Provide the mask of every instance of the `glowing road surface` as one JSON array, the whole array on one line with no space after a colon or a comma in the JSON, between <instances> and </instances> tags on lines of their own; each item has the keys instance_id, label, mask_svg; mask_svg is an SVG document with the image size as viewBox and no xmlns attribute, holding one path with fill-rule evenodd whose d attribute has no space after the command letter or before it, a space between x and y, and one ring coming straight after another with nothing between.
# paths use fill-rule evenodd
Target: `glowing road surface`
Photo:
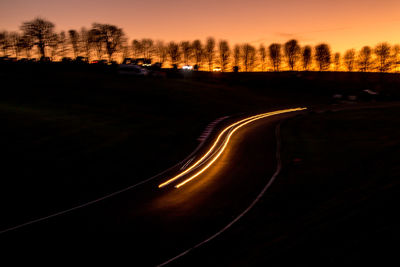
<instances>
[{"instance_id":1,"label":"glowing road surface","mask_svg":"<svg viewBox=\"0 0 400 267\"><path fill-rule=\"evenodd\" d=\"M243 119L228 126L220 133L210 149L199 159L193 164L189 168L163 183L157 187L161 188L176 181L181 178L186 178L181 182L174 186L178 188L193 180L210 167L219 157L223 152L227 146L231 137L237 130L246 125L257 120L276 115L286 113L304 110L308 108L295 108L291 109L280 110L261 114L260 114Z\"/></svg>"}]
</instances>

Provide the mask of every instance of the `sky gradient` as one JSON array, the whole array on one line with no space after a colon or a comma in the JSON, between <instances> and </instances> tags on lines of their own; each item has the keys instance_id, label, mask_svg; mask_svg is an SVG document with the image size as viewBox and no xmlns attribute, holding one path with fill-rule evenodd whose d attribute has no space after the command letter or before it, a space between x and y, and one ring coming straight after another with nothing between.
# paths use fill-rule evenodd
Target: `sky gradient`
<instances>
[{"instance_id":1,"label":"sky gradient","mask_svg":"<svg viewBox=\"0 0 400 267\"><path fill-rule=\"evenodd\" d=\"M342 52L347 49L353 48L358 49L365 45L373 46L380 42L386 41L392 44L400 44L400 0L297 0L246 0L201 0L197 1L171 0L71 0L67 1L55 0L0 0L0 30L18 30L23 21L27 21L39 16L47 19L55 23L57 31L73 29L79 30L82 26L89 28L93 22L110 23L123 28L129 40L147 38L178 41L199 39L204 40L209 36L228 40L231 44L248 42L256 45L263 43L267 46L274 41L282 43L292 38L298 39L302 45L314 45L321 42L326 42L331 45L332 50Z\"/></svg>"}]
</instances>

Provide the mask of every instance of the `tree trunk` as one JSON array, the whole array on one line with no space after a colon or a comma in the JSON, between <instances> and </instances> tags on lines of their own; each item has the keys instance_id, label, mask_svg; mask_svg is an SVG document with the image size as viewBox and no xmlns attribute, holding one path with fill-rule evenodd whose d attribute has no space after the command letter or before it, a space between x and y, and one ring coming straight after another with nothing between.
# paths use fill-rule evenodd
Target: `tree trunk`
<instances>
[{"instance_id":1,"label":"tree trunk","mask_svg":"<svg viewBox=\"0 0 400 267\"><path fill-rule=\"evenodd\" d=\"M45 47L44 43L39 43L38 47L39 45L39 49L41 56L41 57L45 57Z\"/></svg>"}]
</instances>

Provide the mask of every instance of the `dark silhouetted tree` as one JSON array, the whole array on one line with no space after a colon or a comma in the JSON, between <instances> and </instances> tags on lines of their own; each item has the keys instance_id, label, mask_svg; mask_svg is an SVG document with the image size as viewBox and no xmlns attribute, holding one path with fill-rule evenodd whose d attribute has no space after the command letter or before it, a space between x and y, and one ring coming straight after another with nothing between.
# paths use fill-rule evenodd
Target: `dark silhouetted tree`
<instances>
[{"instance_id":1,"label":"dark silhouetted tree","mask_svg":"<svg viewBox=\"0 0 400 267\"><path fill-rule=\"evenodd\" d=\"M336 52L334 55L334 60L333 64L334 62L335 71L339 71L341 64L341 56L339 52Z\"/></svg>"},{"instance_id":2,"label":"dark silhouetted tree","mask_svg":"<svg viewBox=\"0 0 400 267\"><path fill-rule=\"evenodd\" d=\"M122 59L129 58L130 58L131 50L129 46L127 41L124 41L122 45L121 44Z\"/></svg>"},{"instance_id":3,"label":"dark silhouetted tree","mask_svg":"<svg viewBox=\"0 0 400 267\"><path fill-rule=\"evenodd\" d=\"M45 57L46 56L46 52L45 51L54 33L54 25L52 22L45 20L41 18L37 18L33 20L32 21L24 22L21 27L20 27L23 33L23 35L31 37L34 41L34 44L38 46L39 53L41 57Z\"/></svg>"},{"instance_id":4,"label":"dark silhouetted tree","mask_svg":"<svg viewBox=\"0 0 400 267\"><path fill-rule=\"evenodd\" d=\"M1 32L0 33L0 49L2 50L3 56L7 56L7 51L9 46L8 41L8 33L7 31L3 31Z\"/></svg>"},{"instance_id":5,"label":"dark silhouetted tree","mask_svg":"<svg viewBox=\"0 0 400 267\"><path fill-rule=\"evenodd\" d=\"M70 30L68 31L69 35L69 38L73 51L75 59L79 54L79 33L75 30Z\"/></svg>"},{"instance_id":6,"label":"dark silhouetted tree","mask_svg":"<svg viewBox=\"0 0 400 267\"><path fill-rule=\"evenodd\" d=\"M266 49L262 43L259 47L258 51L259 53L259 57L260 61L261 71L264 71L265 69L265 65L267 57L267 54Z\"/></svg>"},{"instance_id":7,"label":"dark silhouetted tree","mask_svg":"<svg viewBox=\"0 0 400 267\"><path fill-rule=\"evenodd\" d=\"M156 50L155 50L157 55L158 61L158 62L163 64L166 60L167 58L167 50L166 46L165 46L163 41L159 40L160 41L157 41L155 46Z\"/></svg>"},{"instance_id":8,"label":"dark silhouetted tree","mask_svg":"<svg viewBox=\"0 0 400 267\"><path fill-rule=\"evenodd\" d=\"M355 63L355 59L356 51L353 49L349 49L351 50L347 50L344 55L344 63L346 68L349 72L353 71Z\"/></svg>"},{"instance_id":9,"label":"dark silhouetted tree","mask_svg":"<svg viewBox=\"0 0 400 267\"><path fill-rule=\"evenodd\" d=\"M21 35L17 32L10 32L8 36L8 42L9 46L13 52L16 58L18 58L21 50L20 47Z\"/></svg>"},{"instance_id":10,"label":"dark silhouetted tree","mask_svg":"<svg viewBox=\"0 0 400 267\"><path fill-rule=\"evenodd\" d=\"M389 71L391 66L390 55L391 46L387 43L381 43L376 46L374 51L377 57L378 69L381 72L385 72Z\"/></svg>"},{"instance_id":11,"label":"dark silhouetted tree","mask_svg":"<svg viewBox=\"0 0 400 267\"><path fill-rule=\"evenodd\" d=\"M328 70L331 62L331 54L329 46L326 44L320 44L315 47L315 58L316 60L320 71L324 71Z\"/></svg>"},{"instance_id":12,"label":"dark silhouetted tree","mask_svg":"<svg viewBox=\"0 0 400 267\"><path fill-rule=\"evenodd\" d=\"M302 60L303 70L308 71L310 66L312 62L312 50L311 46L305 46L302 50Z\"/></svg>"},{"instance_id":13,"label":"dark silhouetted tree","mask_svg":"<svg viewBox=\"0 0 400 267\"><path fill-rule=\"evenodd\" d=\"M141 40L141 46L143 57L143 58L147 60L151 60L152 58L153 53L154 49L154 42L152 39L148 38L145 38Z\"/></svg>"},{"instance_id":14,"label":"dark silhouetted tree","mask_svg":"<svg viewBox=\"0 0 400 267\"><path fill-rule=\"evenodd\" d=\"M111 61L114 54L116 52L120 49L124 41L125 41L124 36L123 30L114 25L106 24L94 23L93 26L93 30L95 30L98 34L100 38L100 42L104 44L103 45L108 56L108 60Z\"/></svg>"},{"instance_id":15,"label":"dark silhouetted tree","mask_svg":"<svg viewBox=\"0 0 400 267\"><path fill-rule=\"evenodd\" d=\"M52 49L54 49L55 43L54 45L55 40L58 40L59 52L59 53L61 57L65 57L68 55L69 51L68 40L64 31L61 31L59 35L58 36L54 35L53 35L51 39L52 45L53 46Z\"/></svg>"},{"instance_id":16,"label":"dark silhouetted tree","mask_svg":"<svg viewBox=\"0 0 400 267\"><path fill-rule=\"evenodd\" d=\"M224 40L221 40L219 43L219 61L221 66L221 70L222 72L226 71L226 68L229 61L230 54L230 50L228 42Z\"/></svg>"},{"instance_id":17,"label":"dark silhouetted tree","mask_svg":"<svg viewBox=\"0 0 400 267\"><path fill-rule=\"evenodd\" d=\"M269 55L274 71L279 71L281 62L281 45L276 43L274 43L269 46Z\"/></svg>"},{"instance_id":18,"label":"dark silhouetted tree","mask_svg":"<svg viewBox=\"0 0 400 267\"><path fill-rule=\"evenodd\" d=\"M91 45L89 37L89 32L86 28L82 28L80 32L80 37L79 39L80 45L79 45L81 53L90 61L90 57Z\"/></svg>"},{"instance_id":19,"label":"dark silhouetted tree","mask_svg":"<svg viewBox=\"0 0 400 267\"><path fill-rule=\"evenodd\" d=\"M205 48L204 50L204 54L206 58L208 64L209 70L210 72L213 68L214 59L215 49L215 42L214 38L209 37L206 42Z\"/></svg>"},{"instance_id":20,"label":"dark silhouetted tree","mask_svg":"<svg viewBox=\"0 0 400 267\"><path fill-rule=\"evenodd\" d=\"M59 52L59 47L61 44L60 40L60 36L56 33L54 33L50 39L48 46L49 46L50 50L50 57L52 61L54 61Z\"/></svg>"},{"instance_id":21,"label":"dark silhouetted tree","mask_svg":"<svg viewBox=\"0 0 400 267\"><path fill-rule=\"evenodd\" d=\"M132 41L132 52L133 58L138 58L142 55L143 51L143 47L141 42L140 41L135 39L135 40Z\"/></svg>"},{"instance_id":22,"label":"dark silhouetted tree","mask_svg":"<svg viewBox=\"0 0 400 267\"><path fill-rule=\"evenodd\" d=\"M102 37L103 39L101 32L97 29L90 29L89 32L89 42L91 47L95 50L97 58L100 59L102 58L104 49L103 48L104 45L103 44Z\"/></svg>"},{"instance_id":23,"label":"dark silhouetted tree","mask_svg":"<svg viewBox=\"0 0 400 267\"><path fill-rule=\"evenodd\" d=\"M170 58L171 64L175 69L176 66L176 68L178 67L181 56L180 52L179 45L172 41L172 42L169 43L167 48L168 54Z\"/></svg>"},{"instance_id":24,"label":"dark silhouetted tree","mask_svg":"<svg viewBox=\"0 0 400 267\"><path fill-rule=\"evenodd\" d=\"M248 71L252 71L255 63L256 55L256 51L254 47L247 43L242 45L241 50L242 63L244 67L246 72Z\"/></svg>"},{"instance_id":25,"label":"dark silhouetted tree","mask_svg":"<svg viewBox=\"0 0 400 267\"><path fill-rule=\"evenodd\" d=\"M295 67L297 62L300 55L300 51L301 51L298 41L293 39L285 43L284 48L285 54L289 68L293 71Z\"/></svg>"},{"instance_id":26,"label":"dark silhouetted tree","mask_svg":"<svg viewBox=\"0 0 400 267\"><path fill-rule=\"evenodd\" d=\"M368 72L366 71L370 70L372 63L372 49L368 46L364 46L360 51L358 55L358 61L357 61L359 68L359 70L363 72Z\"/></svg>"},{"instance_id":27,"label":"dark silhouetted tree","mask_svg":"<svg viewBox=\"0 0 400 267\"><path fill-rule=\"evenodd\" d=\"M194 56L195 62L196 67L197 65L197 69L200 69L201 67L204 54L204 53L203 47L200 40L197 40L193 41L192 45Z\"/></svg>"},{"instance_id":28,"label":"dark silhouetted tree","mask_svg":"<svg viewBox=\"0 0 400 267\"><path fill-rule=\"evenodd\" d=\"M185 65L189 65L190 59L191 61L192 53L192 47L189 41L183 41L180 43L180 47L182 52L184 63Z\"/></svg>"},{"instance_id":29,"label":"dark silhouetted tree","mask_svg":"<svg viewBox=\"0 0 400 267\"><path fill-rule=\"evenodd\" d=\"M33 42L32 38L29 36L22 36L20 39L19 44L18 44L21 50L24 51L27 58L31 58L31 51L34 45Z\"/></svg>"},{"instance_id":30,"label":"dark silhouetted tree","mask_svg":"<svg viewBox=\"0 0 400 267\"><path fill-rule=\"evenodd\" d=\"M396 72L398 72L398 70L400 63L400 45L396 44L398 45L394 45L392 48L393 53L392 54L393 70Z\"/></svg>"},{"instance_id":31,"label":"dark silhouetted tree","mask_svg":"<svg viewBox=\"0 0 400 267\"><path fill-rule=\"evenodd\" d=\"M234 66L239 68L240 66L241 51L240 46L236 44L234 47L233 54L234 62Z\"/></svg>"}]
</instances>

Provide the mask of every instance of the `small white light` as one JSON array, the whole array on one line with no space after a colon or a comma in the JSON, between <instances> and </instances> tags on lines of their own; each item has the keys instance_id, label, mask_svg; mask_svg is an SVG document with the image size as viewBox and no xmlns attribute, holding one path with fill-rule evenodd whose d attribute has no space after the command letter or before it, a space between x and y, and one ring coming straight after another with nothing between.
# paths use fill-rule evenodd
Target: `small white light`
<instances>
[{"instance_id":1,"label":"small white light","mask_svg":"<svg viewBox=\"0 0 400 267\"><path fill-rule=\"evenodd\" d=\"M182 67L182 69L187 70L192 70L193 68L193 66L187 65L186 65Z\"/></svg>"}]
</instances>

